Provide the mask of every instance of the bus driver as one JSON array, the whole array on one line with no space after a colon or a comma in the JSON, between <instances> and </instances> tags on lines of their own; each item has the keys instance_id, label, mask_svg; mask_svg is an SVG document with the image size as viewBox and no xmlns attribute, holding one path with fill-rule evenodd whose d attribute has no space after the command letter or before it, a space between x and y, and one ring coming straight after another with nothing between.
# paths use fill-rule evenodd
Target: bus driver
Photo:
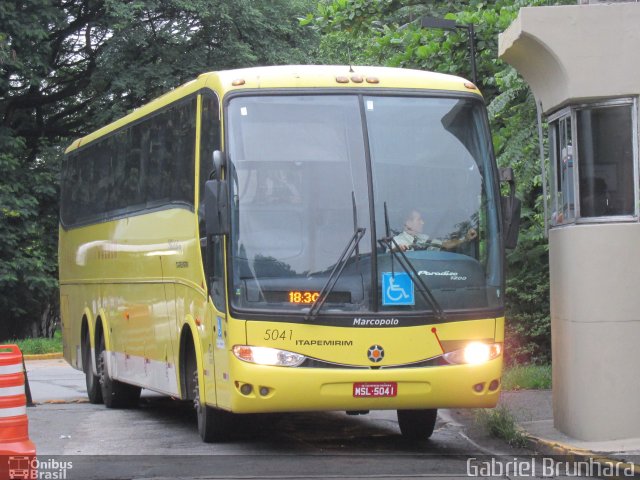
<instances>
[{"instance_id":1,"label":"bus driver","mask_svg":"<svg viewBox=\"0 0 640 480\"><path fill-rule=\"evenodd\" d=\"M415 210L411 210L404 223L404 230L393 238L394 241L402 251L415 250L450 250L455 248L466 242L469 242L477 237L477 233L475 229L471 228L469 229L463 239L445 239L447 240L432 239L427 235L423 233L425 223L420 212Z\"/></svg>"}]
</instances>

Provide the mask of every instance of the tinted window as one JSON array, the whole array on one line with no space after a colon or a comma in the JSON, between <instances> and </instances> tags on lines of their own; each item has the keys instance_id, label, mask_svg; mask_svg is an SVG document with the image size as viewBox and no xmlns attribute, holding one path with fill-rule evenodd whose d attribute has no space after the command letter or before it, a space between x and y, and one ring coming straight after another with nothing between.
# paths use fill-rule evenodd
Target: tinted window
<instances>
[{"instance_id":1,"label":"tinted window","mask_svg":"<svg viewBox=\"0 0 640 480\"><path fill-rule=\"evenodd\" d=\"M608 102L567 108L550 121L549 132L551 163L554 167L551 224L556 225L571 223L581 219L586 222L599 221L612 216L631 216L635 214L635 188L636 141L637 129L634 117L635 102L626 98Z\"/></svg>"},{"instance_id":2,"label":"tinted window","mask_svg":"<svg viewBox=\"0 0 640 480\"><path fill-rule=\"evenodd\" d=\"M163 206L172 203L192 206L194 201L194 184L196 99L192 98L112 134L68 155L63 165L62 179L61 218L63 225L70 226L99 222L112 218Z\"/></svg>"},{"instance_id":3,"label":"tinted window","mask_svg":"<svg viewBox=\"0 0 640 480\"><path fill-rule=\"evenodd\" d=\"M217 98L212 95L203 95L202 99L200 157L199 186L200 190L199 200L202 207L204 199L204 184L209 179L213 169L213 152L220 149L220 134L219 111L219 106ZM204 218L200 218L200 236L205 237L204 226ZM204 212L204 208L200 208L201 217Z\"/></svg>"},{"instance_id":4,"label":"tinted window","mask_svg":"<svg viewBox=\"0 0 640 480\"><path fill-rule=\"evenodd\" d=\"M580 206L580 216L585 217L594 217L614 215L631 215L634 211L634 164L632 128L632 110L630 105L593 108L577 111Z\"/></svg>"},{"instance_id":5,"label":"tinted window","mask_svg":"<svg viewBox=\"0 0 640 480\"><path fill-rule=\"evenodd\" d=\"M428 288L442 310L497 308L502 305L502 259L496 208L498 200L490 138L482 102L456 98L336 95L274 95L231 98L227 111L229 182L231 193L231 305L239 309L309 312L324 286L334 282L322 310L334 314L357 311L419 312L437 309L424 293ZM415 210L422 216L422 233L411 238L417 243L403 250L405 261L401 265L399 248L389 248L388 240L406 233L407 215Z\"/></svg>"}]
</instances>

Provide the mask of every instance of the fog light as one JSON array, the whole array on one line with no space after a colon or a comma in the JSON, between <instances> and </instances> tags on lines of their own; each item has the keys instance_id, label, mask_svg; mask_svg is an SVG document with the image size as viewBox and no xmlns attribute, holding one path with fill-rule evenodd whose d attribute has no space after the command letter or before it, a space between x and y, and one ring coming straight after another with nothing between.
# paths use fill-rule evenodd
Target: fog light
<instances>
[{"instance_id":1,"label":"fog light","mask_svg":"<svg viewBox=\"0 0 640 480\"><path fill-rule=\"evenodd\" d=\"M489 385L489 389L490 391L494 391L498 389L500 385L500 380L496 379L494 379Z\"/></svg>"},{"instance_id":2,"label":"fog light","mask_svg":"<svg viewBox=\"0 0 640 480\"><path fill-rule=\"evenodd\" d=\"M263 397L268 395L270 390L266 387L260 387L259 392L262 397L263 395Z\"/></svg>"},{"instance_id":3,"label":"fog light","mask_svg":"<svg viewBox=\"0 0 640 480\"><path fill-rule=\"evenodd\" d=\"M251 384L243 384L240 388L240 392L244 395L248 395L252 393L253 388Z\"/></svg>"},{"instance_id":4,"label":"fog light","mask_svg":"<svg viewBox=\"0 0 640 480\"><path fill-rule=\"evenodd\" d=\"M474 391L478 392L476 393L481 393L484 389L485 384L483 383L478 383L473 386Z\"/></svg>"}]
</instances>

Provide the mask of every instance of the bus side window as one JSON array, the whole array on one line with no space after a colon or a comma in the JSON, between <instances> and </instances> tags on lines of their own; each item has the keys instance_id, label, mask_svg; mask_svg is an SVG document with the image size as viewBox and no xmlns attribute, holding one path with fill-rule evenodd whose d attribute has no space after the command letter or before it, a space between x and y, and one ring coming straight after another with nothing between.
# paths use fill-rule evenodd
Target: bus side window
<instances>
[{"instance_id":1,"label":"bus side window","mask_svg":"<svg viewBox=\"0 0 640 480\"><path fill-rule=\"evenodd\" d=\"M205 236L203 212L204 188L205 181L209 180L213 168L213 151L221 149L220 138L219 107L217 97L210 94L204 94L202 98L201 129L200 158L199 185L199 210L198 208L200 235L201 238Z\"/></svg>"}]
</instances>

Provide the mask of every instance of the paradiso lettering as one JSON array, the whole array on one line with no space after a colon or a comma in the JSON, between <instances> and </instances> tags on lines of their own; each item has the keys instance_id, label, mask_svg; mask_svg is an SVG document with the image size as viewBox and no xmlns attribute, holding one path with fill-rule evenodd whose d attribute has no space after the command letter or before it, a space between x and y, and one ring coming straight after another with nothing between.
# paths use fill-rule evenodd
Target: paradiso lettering
<instances>
[{"instance_id":1,"label":"paradiso lettering","mask_svg":"<svg viewBox=\"0 0 640 480\"><path fill-rule=\"evenodd\" d=\"M447 270L439 272L422 270L418 272L419 275L430 276L449 276L451 281L463 281L467 280L467 276L462 276L457 272L452 272Z\"/></svg>"}]
</instances>

